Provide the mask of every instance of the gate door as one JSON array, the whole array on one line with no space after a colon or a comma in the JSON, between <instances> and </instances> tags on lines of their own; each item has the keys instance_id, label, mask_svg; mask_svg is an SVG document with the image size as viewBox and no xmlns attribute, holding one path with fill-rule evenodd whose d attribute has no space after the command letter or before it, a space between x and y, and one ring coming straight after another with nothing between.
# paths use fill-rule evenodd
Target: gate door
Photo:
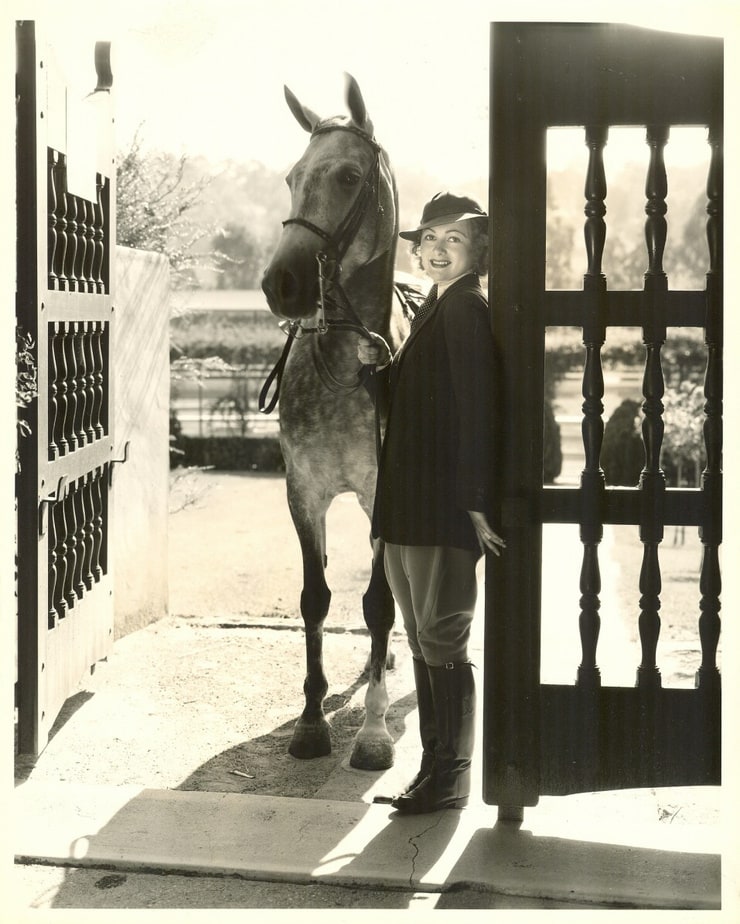
<instances>
[{"instance_id":1,"label":"gate door","mask_svg":"<svg viewBox=\"0 0 740 924\"><path fill-rule=\"evenodd\" d=\"M499 430L502 526L508 547L500 559L489 556L487 583L484 740L484 799L501 807L535 805L539 795L635 787L720 783L720 677L716 661L720 627L722 339L722 143L723 53L721 40L674 35L618 25L507 23L492 26L491 213L493 222L491 288L492 320L501 369L502 411ZM671 291L663 267L670 184L664 153L672 125L706 126L708 147L706 290ZM703 328L706 353L703 438L707 460L699 488L668 488L660 463L665 420L662 348L673 327ZM608 199L604 155L610 126L640 126L648 146L643 199L640 193L633 207L645 213L644 284L641 291L618 291L602 273ZM611 333L626 326L639 329L644 347L642 426L644 464L637 488L606 487L600 461L604 428L602 347ZM702 549L695 624L703 653L694 688L663 688L656 652L661 626L661 543L666 525L698 528ZM543 484L543 433L545 334L549 325L581 328L583 347L581 431L584 463L578 488ZM579 126L589 161L575 206L584 228L583 285L573 292L546 290L546 133L549 126ZM641 650L634 686L602 686L599 662L602 539L605 525L631 528L642 544L641 567L633 589L633 619ZM580 580L572 610L558 612L559 625L577 627L581 650L573 652L572 685L544 684L540 678L543 524L574 524L574 555L580 559Z\"/></svg>"},{"instance_id":2,"label":"gate door","mask_svg":"<svg viewBox=\"0 0 740 924\"><path fill-rule=\"evenodd\" d=\"M32 338L38 371L38 397L27 416L32 433L19 439L20 468L17 491L18 607L18 664L17 669L18 751L35 754L43 750L59 710L88 668L107 654L112 643L113 609L109 549L110 522L109 491L113 453L110 359L112 349L114 228L114 181L109 46L102 42L95 48L96 84L91 52L89 97L82 99L68 91L33 21L17 22L17 280L16 315L20 332Z\"/></svg>"}]
</instances>

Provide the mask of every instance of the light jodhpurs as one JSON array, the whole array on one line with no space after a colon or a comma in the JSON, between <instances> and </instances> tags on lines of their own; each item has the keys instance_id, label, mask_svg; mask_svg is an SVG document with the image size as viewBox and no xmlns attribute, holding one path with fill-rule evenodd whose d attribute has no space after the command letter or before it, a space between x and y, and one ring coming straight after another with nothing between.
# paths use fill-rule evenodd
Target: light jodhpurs
<instances>
[{"instance_id":1,"label":"light jodhpurs","mask_svg":"<svg viewBox=\"0 0 740 924\"><path fill-rule=\"evenodd\" d=\"M476 564L481 553L444 546L405 546L385 543L385 570L392 593L401 610L412 656L434 667L468 661L468 644L477 596Z\"/></svg>"}]
</instances>

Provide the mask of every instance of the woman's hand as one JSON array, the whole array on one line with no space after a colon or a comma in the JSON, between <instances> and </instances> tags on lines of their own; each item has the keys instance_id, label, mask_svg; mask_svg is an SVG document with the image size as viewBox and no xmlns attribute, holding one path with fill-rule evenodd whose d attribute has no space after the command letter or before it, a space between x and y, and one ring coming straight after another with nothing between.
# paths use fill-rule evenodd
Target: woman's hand
<instances>
[{"instance_id":1,"label":"woman's hand","mask_svg":"<svg viewBox=\"0 0 740 924\"><path fill-rule=\"evenodd\" d=\"M490 526L484 513L477 511L468 511L470 517L476 532L483 551L487 549L491 551L498 556L506 546L505 542Z\"/></svg>"},{"instance_id":2,"label":"woman's hand","mask_svg":"<svg viewBox=\"0 0 740 924\"><path fill-rule=\"evenodd\" d=\"M384 367L391 361L392 355L390 348L384 338L378 334L371 332L370 336L373 340L369 340L365 337L361 337L358 342L358 347L357 354L360 361L363 365L374 365L380 368Z\"/></svg>"}]
</instances>

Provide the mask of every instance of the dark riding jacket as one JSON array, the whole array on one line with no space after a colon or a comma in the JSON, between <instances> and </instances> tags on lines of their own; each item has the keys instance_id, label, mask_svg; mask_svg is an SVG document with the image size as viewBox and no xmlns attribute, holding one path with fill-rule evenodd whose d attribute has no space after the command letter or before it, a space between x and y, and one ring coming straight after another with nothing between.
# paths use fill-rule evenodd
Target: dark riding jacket
<instances>
[{"instance_id":1,"label":"dark riding jacket","mask_svg":"<svg viewBox=\"0 0 740 924\"><path fill-rule=\"evenodd\" d=\"M373 535L389 542L404 545L444 545L481 552L478 540L467 510L491 512L493 485L493 440L494 354L487 302L477 275L469 274L451 285L393 358L391 364L376 374L377 399L388 414L380 460L373 518Z\"/></svg>"}]
</instances>

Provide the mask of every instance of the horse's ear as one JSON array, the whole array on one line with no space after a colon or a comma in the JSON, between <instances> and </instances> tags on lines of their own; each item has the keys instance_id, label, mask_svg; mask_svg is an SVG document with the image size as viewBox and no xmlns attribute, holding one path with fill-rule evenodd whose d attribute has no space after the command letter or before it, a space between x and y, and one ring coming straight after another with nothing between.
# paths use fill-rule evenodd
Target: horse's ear
<instances>
[{"instance_id":1,"label":"horse's ear","mask_svg":"<svg viewBox=\"0 0 740 924\"><path fill-rule=\"evenodd\" d=\"M346 96L349 109L352 118L356 125L372 137L374 133L373 123L368 116L363 98L358 83L352 75L345 73L345 77L347 85L346 90Z\"/></svg>"},{"instance_id":2,"label":"horse's ear","mask_svg":"<svg viewBox=\"0 0 740 924\"><path fill-rule=\"evenodd\" d=\"M287 104L296 119L299 123L307 132L311 133L319 122L321 118L310 109L302 105L297 98L287 86L284 86L284 93Z\"/></svg>"}]
</instances>

